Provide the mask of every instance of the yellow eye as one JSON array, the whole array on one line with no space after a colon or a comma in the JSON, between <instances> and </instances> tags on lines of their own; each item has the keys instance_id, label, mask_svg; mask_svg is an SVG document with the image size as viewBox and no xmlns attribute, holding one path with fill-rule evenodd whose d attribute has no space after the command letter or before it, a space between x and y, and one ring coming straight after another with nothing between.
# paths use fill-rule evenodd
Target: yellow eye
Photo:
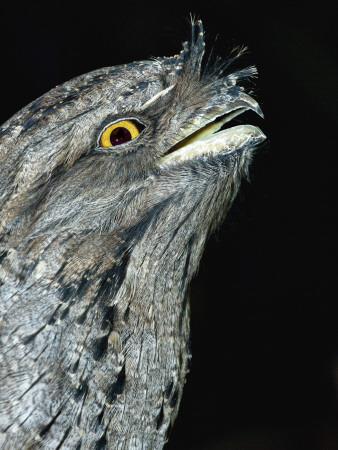
<instances>
[{"instance_id":1,"label":"yellow eye","mask_svg":"<svg viewBox=\"0 0 338 450\"><path fill-rule=\"evenodd\" d=\"M136 138L141 132L145 128L142 124L135 120L123 120L112 124L105 128L100 137L99 143L100 147L110 147L120 145Z\"/></svg>"}]
</instances>

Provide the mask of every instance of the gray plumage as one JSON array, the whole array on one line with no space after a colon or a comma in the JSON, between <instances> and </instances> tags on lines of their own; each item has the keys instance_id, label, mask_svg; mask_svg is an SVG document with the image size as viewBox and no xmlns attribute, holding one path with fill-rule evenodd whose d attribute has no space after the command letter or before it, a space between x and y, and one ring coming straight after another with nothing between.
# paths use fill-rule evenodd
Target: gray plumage
<instances>
[{"instance_id":1,"label":"gray plumage","mask_svg":"<svg viewBox=\"0 0 338 450\"><path fill-rule=\"evenodd\" d=\"M265 138L260 129L249 126L240 126L223 131L217 131L229 119L248 109L261 113L257 103L238 86L239 81L255 74L254 67L231 73L227 62L201 70L204 47L202 24L193 24L192 42L184 44L178 56L101 69L76 78L50 91L20 111L0 128L0 200L1 212L0 235L0 448L95 449L160 449L165 443L169 426L176 417L190 358L188 285L198 266L207 237L220 223L236 194L242 177L247 173L253 150ZM101 147L100 135L108 126L124 119L131 120L140 127L140 135L115 147Z\"/></svg>"}]
</instances>

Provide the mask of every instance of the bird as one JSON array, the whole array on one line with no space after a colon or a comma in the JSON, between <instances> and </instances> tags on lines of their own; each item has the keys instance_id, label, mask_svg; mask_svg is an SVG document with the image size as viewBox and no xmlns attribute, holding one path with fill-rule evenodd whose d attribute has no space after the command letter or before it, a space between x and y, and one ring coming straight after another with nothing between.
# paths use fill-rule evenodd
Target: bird
<instances>
[{"instance_id":1,"label":"bird","mask_svg":"<svg viewBox=\"0 0 338 450\"><path fill-rule=\"evenodd\" d=\"M242 53L239 49L224 60L204 61L205 42L202 22L198 20L191 23L191 38L184 43L179 54L100 69L77 77L54 88L19 111L0 128L0 381L0 449L162 449L177 415L191 357L189 321L190 308L189 283L196 273L208 237L223 221L249 168L254 153L267 139L257 126L229 123L248 109L264 117L257 101L246 90L244 81L256 76L256 68L231 69Z\"/></svg>"}]
</instances>

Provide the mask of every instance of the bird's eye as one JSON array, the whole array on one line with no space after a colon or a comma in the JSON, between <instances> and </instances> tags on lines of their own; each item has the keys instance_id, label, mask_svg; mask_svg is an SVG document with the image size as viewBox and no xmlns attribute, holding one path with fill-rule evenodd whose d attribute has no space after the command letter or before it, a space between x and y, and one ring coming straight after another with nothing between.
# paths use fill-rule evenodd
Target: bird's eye
<instances>
[{"instance_id":1,"label":"bird's eye","mask_svg":"<svg viewBox=\"0 0 338 450\"><path fill-rule=\"evenodd\" d=\"M103 131L100 137L99 142L100 147L108 147L117 146L132 140L136 138L143 130L145 127L141 123L134 119L132 120L123 120L112 124L106 127Z\"/></svg>"}]
</instances>

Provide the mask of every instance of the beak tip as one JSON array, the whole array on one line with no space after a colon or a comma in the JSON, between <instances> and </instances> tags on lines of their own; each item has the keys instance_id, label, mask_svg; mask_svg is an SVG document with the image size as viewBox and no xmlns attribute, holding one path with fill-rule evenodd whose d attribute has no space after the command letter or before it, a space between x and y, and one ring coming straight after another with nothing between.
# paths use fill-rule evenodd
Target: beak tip
<instances>
[{"instance_id":1,"label":"beak tip","mask_svg":"<svg viewBox=\"0 0 338 450\"><path fill-rule=\"evenodd\" d=\"M255 109L256 109L257 114L263 119L265 118L264 115L264 114L260 106L257 104Z\"/></svg>"}]
</instances>

